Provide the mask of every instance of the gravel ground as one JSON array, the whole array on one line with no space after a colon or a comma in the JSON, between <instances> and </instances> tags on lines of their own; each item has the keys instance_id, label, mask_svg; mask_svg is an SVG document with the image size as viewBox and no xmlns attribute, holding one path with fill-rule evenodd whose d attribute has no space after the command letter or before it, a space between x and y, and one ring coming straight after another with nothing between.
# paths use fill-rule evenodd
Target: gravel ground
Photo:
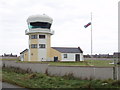
<instances>
[{"instance_id":1,"label":"gravel ground","mask_svg":"<svg viewBox=\"0 0 120 90\"><path fill-rule=\"evenodd\" d=\"M2 90L6 90L10 88L11 89L13 89L18 90L16 89L20 90L18 89L23 90L28 90L30 89L26 89L22 87L8 83L4 82L2 82Z\"/></svg>"}]
</instances>

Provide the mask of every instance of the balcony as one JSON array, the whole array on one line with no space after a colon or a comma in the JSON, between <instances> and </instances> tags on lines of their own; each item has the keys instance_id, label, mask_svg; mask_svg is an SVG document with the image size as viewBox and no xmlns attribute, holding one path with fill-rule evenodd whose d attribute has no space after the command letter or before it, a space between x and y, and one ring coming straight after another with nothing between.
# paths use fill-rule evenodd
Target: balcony
<instances>
[{"instance_id":1,"label":"balcony","mask_svg":"<svg viewBox=\"0 0 120 90\"><path fill-rule=\"evenodd\" d=\"M27 35L35 33L40 33L49 34L53 35L54 33L54 31L52 31L49 29L28 29L30 30L26 29L25 32L26 36Z\"/></svg>"}]
</instances>

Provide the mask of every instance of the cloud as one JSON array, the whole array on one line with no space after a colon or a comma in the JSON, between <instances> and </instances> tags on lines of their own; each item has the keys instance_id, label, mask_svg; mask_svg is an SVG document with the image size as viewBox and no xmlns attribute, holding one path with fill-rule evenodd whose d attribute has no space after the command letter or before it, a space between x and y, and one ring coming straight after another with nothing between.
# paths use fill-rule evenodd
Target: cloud
<instances>
[{"instance_id":1,"label":"cloud","mask_svg":"<svg viewBox=\"0 0 120 90\"><path fill-rule=\"evenodd\" d=\"M106 50L105 53L114 52L112 51L117 51L117 23L117 0L89 0L12 0L12 2L8 0L1 0L0 3L0 12L1 16L0 29L1 27L0 34L0 40L2 43L2 45L0 45L2 51L0 51L1 55L3 53L11 52L19 54L20 53L22 49L27 48L28 44L28 38L25 34L25 29L27 29L27 25L26 20L28 16L35 14L42 14L44 13L53 18L53 22L52 27L51 29L55 30L55 35L52 36L52 45L55 46L79 46L84 49L85 54L86 53L90 53L90 27L89 27L85 29L84 25L90 22L90 13L92 10L93 14L93 26L94 52L97 53L103 53L104 49ZM10 47L6 49L5 50L6 47ZM15 47L14 49L12 48Z\"/></svg>"}]
</instances>

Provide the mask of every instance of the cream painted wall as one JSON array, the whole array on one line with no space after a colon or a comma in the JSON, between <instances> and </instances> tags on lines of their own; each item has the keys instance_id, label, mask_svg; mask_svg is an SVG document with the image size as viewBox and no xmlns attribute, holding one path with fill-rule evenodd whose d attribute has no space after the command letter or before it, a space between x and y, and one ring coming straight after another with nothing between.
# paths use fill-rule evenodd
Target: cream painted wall
<instances>
[{"instance_id":1,"label":"cream painted wall","mask_svg":"<svg viewBox=\"0 0 120 90\"><path fill-rule=\"evenodd\" d=\"M25 52L24 53L24 61L28 61L28 51L27 51Z\"/></svg>"},{"instance_id":2,"label":"cream painted wall","mask_svg":"<svg viewBox=\"0 0 120 90\"><path fill-rule=\"evenodd\" d=\"M43 48L44 49L38 49L38 61L46 61L47 57L46 58L47 50Z\"/></svg>"},{"instance_id":3,"label":"cream painted wall","mask_svg":"<svg viewBox=\"0 0 120 90\"><path fill-rule=\"evenodd\" d=\"M31 51L30 56L30 61L38 61L38 49L30 49L30 53Z\"/></svg>"},{"instance_id":4,"label":"cream painted wall","mask_svg":"<svg viewBox=\"0 0 120 90\"><path fill-rule=\"evenodd\" d=\"M39 35L45 35L45 39L38 39L38 45L41 44L45 44L47 46L44 48L39 48L38 46L38 61L49 61L50 59L50 36L52 35L48 34L39 33L38 36L39 38Z\"/></svg>"},{"instance_id":5,"label":"cream painted wall","mask_svg":"<svg viewBox=\"0 0 120 90\"><path fill-rule=\"evenodd\" d=\"M54 57L57 56L59 61L62 59L61 54L60 52L52 48L50 48L50 56L51 60L54 60Z\"/></svg>"},{"instance_id":6,"label":"cream painted wall","mask_svg":"<svg viewBox=\"0 0 120 90\"><path fill-rule=\"evenodd\" d=\"M29 47L28 60L29 61L37 61L38 59L38 49L36 48L31 48ZM29 44L31 47L31 44L38 44L38 39L30 39L29 37ZM33 35L38 35L38 33L34 33L36 34L31 34L28 36Z\"/></svg>"}]
</instances>

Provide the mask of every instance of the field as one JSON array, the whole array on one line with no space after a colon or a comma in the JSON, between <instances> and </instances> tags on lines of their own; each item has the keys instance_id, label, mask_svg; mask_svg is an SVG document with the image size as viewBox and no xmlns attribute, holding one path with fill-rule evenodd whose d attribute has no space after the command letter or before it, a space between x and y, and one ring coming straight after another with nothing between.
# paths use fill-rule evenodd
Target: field
<instances>
[{"instance_id":1,"label":"field","mask_svg":"<svg viewBox=\"0 0 120 90\"><path fill-rule=\"evenodd\" d=\"M74 62L46 62L48 61L43 62L29 61L19 61L17 62L26 63L45 63L50 65L63 66L115 66L113 64L109 64L113 62L113 60L84 60L86 61Z\"/></svg>"},{"instance_id":2,"label":"field","mask_svg":"<svg viewBox=\"0 0 120 90\"><path fill-rule=\"evenodd\" d=\"M120 88L120 81L110 80L112 79L105 80L101 81L103 80L86 80L88 79L84 80L75 78L71 75L66 76L66 75L62 77L52 76L46 75L48 74L34 73L28 73L23 70L12 68L6 68L4 67L2 71L3 74L2 75L3 78L2 79L3 81L11 83L27 88L88 88L92 90L95 90L95 88L111 88L111 90L113 90L115 88Z\"/></svg>"},{"instance_id":3,"label":"field","mask_svg":"<svg viewBox=\"0 0 120 90\"><path fill-rule=\"evenodd\" d=\"M42 61L44 62L36 61L19 61L19 58L17 57L15 58L0 58L0 60L15 60L16 62L27 63L46 63L50 65L63 66L114 66L114 64L109 64L115 62L112 60L107 60L107 58L103 60L101 58L101 61L99 57L99 60L95 60L95 59L94 57L92 61L92 58L90 61L90 57L87 61L85 58L85 61L75 62L56 62L50 61L52 62L48 61Z\"/></svg>"}]
</instances>

